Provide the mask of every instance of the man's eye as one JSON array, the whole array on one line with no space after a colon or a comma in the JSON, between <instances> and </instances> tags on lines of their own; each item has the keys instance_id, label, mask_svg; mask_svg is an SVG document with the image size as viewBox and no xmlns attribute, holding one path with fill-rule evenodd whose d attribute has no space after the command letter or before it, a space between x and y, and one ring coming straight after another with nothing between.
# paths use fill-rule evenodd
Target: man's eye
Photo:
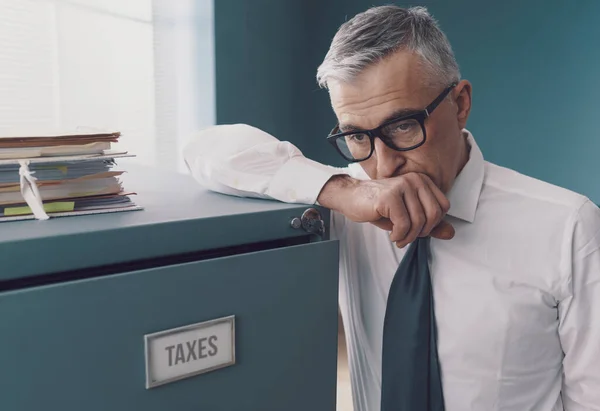
<instances>
[{"instance_id":1,"label":"man's eye","mask_svg":"<svg viewBox=\"0 0 600 411\"><path fill-rule=\"evenodd\" d=\"M411 122L403 122L405 123L401 123L394 125L393 132L405 132L411 130L414 124Z\"/></svg>"},{"instance_id":2,"label":"man's eye","mask_svg":"<svg viewBox=\"0 0 600 411\"><path fill-rule=\"evenodd\" d=\"M363 134L354 134L347 137L350 142L358 143L365 142L363 141L368 140L367 136Z\"/></svg>"}]
</instances>

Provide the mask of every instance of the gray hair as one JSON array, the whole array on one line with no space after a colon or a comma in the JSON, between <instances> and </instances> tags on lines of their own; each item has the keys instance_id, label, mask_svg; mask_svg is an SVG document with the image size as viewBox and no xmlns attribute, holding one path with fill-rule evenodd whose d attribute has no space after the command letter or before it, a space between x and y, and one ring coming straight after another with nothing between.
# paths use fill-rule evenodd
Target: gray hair
<instances>
[{"instance_id":1,"label":"gray hair","mask_svg":"<svg viewBox=\"0 0 600 411\"><path fill-rule=\"evenodd\" d=\"M329 51L317 72L317 81L320 87L327 88L329 80L333 79L344 82L350 82L366 68L380 61L399 50L407 50L415 52L421 57L424 66L430 76L429 81L436 84L441 83L449 84L460 80L460 72L449 41L425 7L402 8L397 6L389 5L387 6L373 7L344 23L333 38Z\"/></svg>"}]
</instances>

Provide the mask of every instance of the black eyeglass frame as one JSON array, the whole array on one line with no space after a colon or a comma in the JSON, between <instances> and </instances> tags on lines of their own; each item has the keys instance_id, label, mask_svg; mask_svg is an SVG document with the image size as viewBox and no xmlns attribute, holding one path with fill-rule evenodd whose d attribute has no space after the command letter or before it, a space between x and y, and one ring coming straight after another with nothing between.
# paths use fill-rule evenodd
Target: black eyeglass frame
<instances>
[{"instance_id":1,"label":"black eyeglass frame","mask_svg":"<svg viewBox=\"0 0 600 411\"><path fill-rule=\"evenodd\" d=\"M359 162L364 161L371 157L374 151L374 141L375 137L379 137L388 147L396 151L408 151L413 150L423 145L426 141L426 134L425 121L446 97L450 92L459 83L455 82L446 88L423 110L396 118L385 122L374 129L366 130L354 130L346 132L339 132L339 123L336 125L327 138L327 140L345 160L352 162ZM396 122L408 120L417 120L422 128L423 136L422 141L410 147L400 148L397 147L380 131L385 127ZM335 140L354 134L364 134L368 136L370 140L371 146L370 152L366 157L358 159L348 158L339 147Z\"/></svg>"}]
</instances>

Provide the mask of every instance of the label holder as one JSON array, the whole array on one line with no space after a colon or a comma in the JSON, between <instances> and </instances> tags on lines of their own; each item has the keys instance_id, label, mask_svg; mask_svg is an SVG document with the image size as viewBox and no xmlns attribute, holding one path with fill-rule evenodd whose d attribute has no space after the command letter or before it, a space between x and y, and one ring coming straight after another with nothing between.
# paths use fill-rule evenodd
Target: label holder
<instances>
[{"instance_id":1,"label":"label holder","mask_svg":"<svg viewBox=\"0 0 600 411\"><path fill-rule=\"evenodd\" d=\"M179 327L144 335L145 350L146 382L146 390L203 374L236 364L235 349L235 315L229 316ZM158 381L153 380L152 375L153 364L151 359L150 346L152 341L159 338L188 331L204 329L224 323L230 324L231 330L231 346L230 361L204 369L186 373L170 378Z\"/></svg>"}]
</instances>

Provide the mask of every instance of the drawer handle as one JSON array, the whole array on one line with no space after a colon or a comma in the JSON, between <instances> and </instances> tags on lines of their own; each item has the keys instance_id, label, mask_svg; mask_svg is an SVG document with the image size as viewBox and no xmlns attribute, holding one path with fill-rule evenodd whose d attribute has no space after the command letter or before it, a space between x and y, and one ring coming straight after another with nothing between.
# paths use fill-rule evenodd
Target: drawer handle
<instances>
[{"instance_id":1,"label":"drawer handle","mask_svg":"<svg viewBox=\"0 0 600 411\"><path fill-rule=\"evenodd\" d=\"M323 237L325 233L325 224L322 218L320 213L317 209L313 208L308 208L304 212L300 218L297 217L291 220L291 225L294 229L298 229L302 228L309 233L318 235Z\"/></svg>"}]
</instances>

